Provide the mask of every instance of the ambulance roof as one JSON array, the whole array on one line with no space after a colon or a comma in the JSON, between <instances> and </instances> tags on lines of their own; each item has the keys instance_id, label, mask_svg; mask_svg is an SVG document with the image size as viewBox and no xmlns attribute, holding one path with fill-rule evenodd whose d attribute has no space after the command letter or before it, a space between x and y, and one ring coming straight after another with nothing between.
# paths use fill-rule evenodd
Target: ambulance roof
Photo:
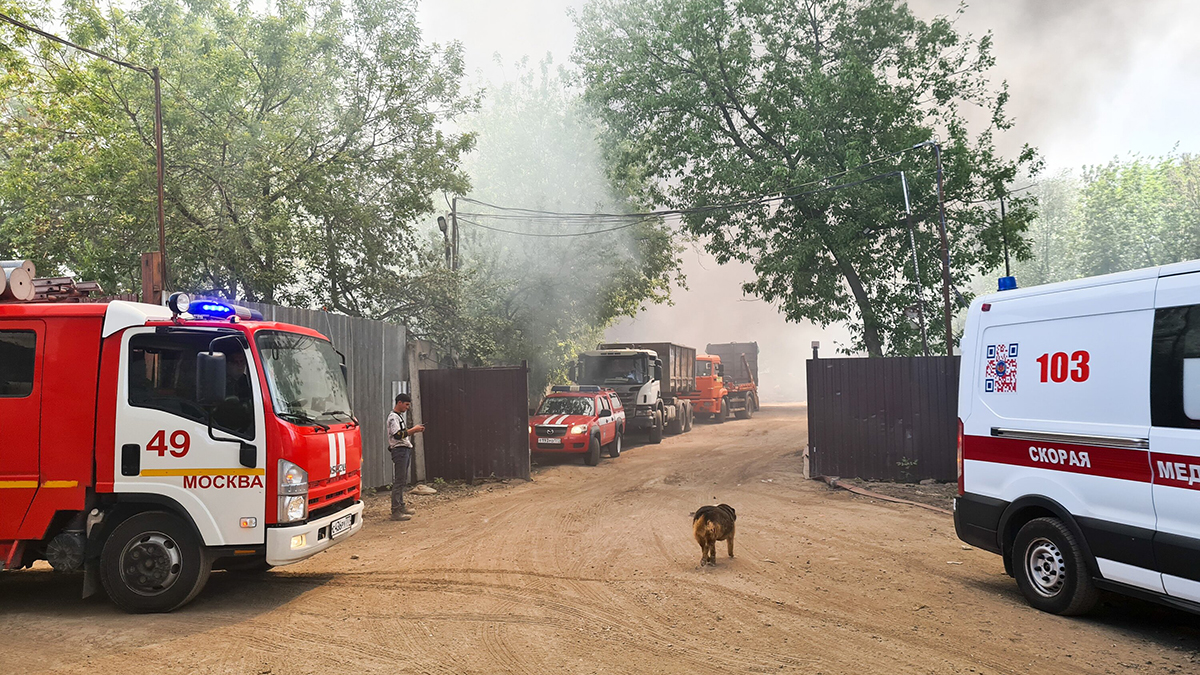
<instances>
[{"instance_id":1,"label":"ambulance roof","mask_svg":"<svg viewBox=\"0 0 1200 675\"><path fill-rule=\"evenodd\" d=\"M1200 271L1200 260L1196 260L1161 266L1085 278L993 293L976 298L972 305L984 303L997 303L1005 301L1115 284Z\"/></svg>"}]
</instances>

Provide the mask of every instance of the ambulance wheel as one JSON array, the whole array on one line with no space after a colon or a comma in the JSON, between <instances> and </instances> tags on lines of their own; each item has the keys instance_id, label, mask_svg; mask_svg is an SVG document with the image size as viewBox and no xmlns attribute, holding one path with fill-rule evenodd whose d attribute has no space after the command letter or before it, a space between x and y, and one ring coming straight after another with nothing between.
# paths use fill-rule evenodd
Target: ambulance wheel
<instances>
[{"instance_id":1,"label":"ambulance wheel","mask_svg":"<svg viewBox=\"0 0 1200 675\"><path fill-rule=\"evenodd\" d=\"M599 463L601 455L601 446L598 437L593 436L590 441L588 451L585 457L585 463L589 466L595 466Z\"/></svg>"},{"instance_id":2,"label":"ambulance wheel","mask_svg":"<svg viewBox=\"0 0 1200 675\"><path fill-rule=\"evenodd\" d=\"M729 408L727 400L721 399L719 411L713 415L713 422L716 424L722 424L729 418Z\"/></svg>"},{"instance_id":3,"label":"ambulance wheel","mask_svg":"<svg viewBox=\"0 0 1200 675\"><path fill-rule=\"evenodd\" d=\"M662 413L656 411L653 415L652 420L652 424L649 430L649 443L654 444L661 443L663 436L663 422Z\"/></svg>"},{"instance_id":4,"label":"ambulance wheel","mask_svg":"<svg viewBox=\"0 0 1200 675\"><path fill-rule=\"evenodd\" d=\"M622 434L619 430L615 435L613 440L609 445L608 454L610 458L616 458L620 456L622 448Z\"/></svg>"},{"instance_id":5,"label":"ambulance wheel","mask_svg":"<svg viewBox=\"0 0 1200 675\"><path fill-rule=\"evenodd\" d=\"M1086 613L1094 607L1098 599L1098 592L1091 577L1082 551L1074 535L1064 523L1056 518L1044 517L1027 522L1017 534L1012 549L1012 563L1018 585L1030 605L1045 612L1062 615L1077 615Z\"/></svg>"},{"instance_id":6,"label":"ambulance wheel","mask_svg":"<svg viewBox=\"0 0 1200 675\"><path fill-rule=\"evenodd\" d=\"M107 539L101 553L101 580L106 591L115 604L129 613L168 612L180 607L193 599L205 585L210 575L212 564L197 535L178 517L162 511L150 511L136 514L117 525Z\"/></svg>"}]
</instances>

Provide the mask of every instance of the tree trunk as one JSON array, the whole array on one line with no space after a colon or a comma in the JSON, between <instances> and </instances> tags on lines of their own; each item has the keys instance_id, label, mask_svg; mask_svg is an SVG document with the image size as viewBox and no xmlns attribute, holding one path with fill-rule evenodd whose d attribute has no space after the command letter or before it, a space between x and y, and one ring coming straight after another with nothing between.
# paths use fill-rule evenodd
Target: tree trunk
<instances>
[{"instance_id":1,"label":"tree trunk","mask_svg":"<svg viewBox=\"0 0 1200 675\"><path fill-rule=\"evenodd\" d=\"M882 345L875 319L875 314L871 306L870 301L860 278L852 265L842 260L831 247L830 251L838 267L851 289L859 309L862 322L863 338L869 357L882 357Z\"/></svg>"}]
</instances>

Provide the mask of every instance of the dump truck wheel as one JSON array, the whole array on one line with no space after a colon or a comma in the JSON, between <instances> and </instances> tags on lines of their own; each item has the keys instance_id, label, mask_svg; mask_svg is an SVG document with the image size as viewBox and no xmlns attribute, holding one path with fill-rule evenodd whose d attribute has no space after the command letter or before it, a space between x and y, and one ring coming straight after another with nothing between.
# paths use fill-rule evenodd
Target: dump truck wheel
<instances>
[{"instance_id":1,"label":"dump truck wheel","mask_svg":"<svg viewBox=\"0 0 1200 675\"><path fill-rule=\"evenodd\" d=\"M743 403L744 405L742 409L736 412L736 417L739 419L747 419L751 418L753 413L751 397L747 394L743 399Z\"/></svg>"},{"instance_id":2,"label":"dump truck wheel","mask_svg":"<svg viewBox=\"0 0 1200 675\"><path fill-rule=\"evenodd\" d=\"M719 412L715 413L713 417L713 422L716 424L722 424L729 418L729 408L727 399L722 399L721 402Z\"/></svg>"},{"instance_id":3,"label":"dump truck wheel","mask_svg":"<svg viewBox=\"0 0 1200 675\"><path fill-rule=\"evenodd\" d=\"M661 443L663 436L663 422L662 413L656 411L653 416L653 420L651 428L649 430L649 443L654 444Z\"/></svg>"}]
</instances>

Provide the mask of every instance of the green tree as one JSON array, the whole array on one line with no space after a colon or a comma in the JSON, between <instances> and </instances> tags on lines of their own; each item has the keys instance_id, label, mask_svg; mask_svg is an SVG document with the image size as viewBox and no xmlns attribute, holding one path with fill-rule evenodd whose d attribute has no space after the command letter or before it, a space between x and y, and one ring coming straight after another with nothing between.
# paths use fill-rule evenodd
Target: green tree
<instances>
[{"instance_id":1,"label":"green tree","mask_svg":"<svg viewBox=\"0 0 1200 675\"><path fill-rule=\"evenodd\" d=\"M591 235L561 237L549 236L607 229L629 221L547 218L502 211L460 200L463 270L491 286L475 305L475 321L485 319L494 329L494 349L488 361L503 363L529 361L531 404L538 400L547 384L565 381L566 366L580 350L594 348L605 330L619 316L632 316L647 303L666 301L680 262L670 229L659 221L639 222L628 228ZM482 110L464 122L478 137L478 149L464 161L474 183L470 196L478 201L545 211L595 213L629 212L640 206L625 189L615 187L606 175L595 123L587 117L567 73L547 59L533 68L526 59L515 65L513 78L490 88ZM495 230L526 233L520 236Z\"/></svg>"},{"instance_id":2,"label":"green tree","mask_svg":"<svg viewBox=\"0 0 1200 675\"><path fill-rule=\"evenodd\" d=\"M904 169L913 201L923 289L941 287L933 163L929 151L903 153L862 170L840 173L940 135L944 149L945 187L953 276L957 283L1002 261L1000 218L979 202L994 197L1018 176L1037 169L1033 151L1027 147L1015 161L998 156L994 136L1012 126L1005 114L1006 88L992 88L984 73L993 64L990 35L977 39L957 33L950 17L921 21L897 0L594 0L579 14L576 53L588 99L603 120L614 175L649 179L641 193L650 201L682 209L737 202L768 194L787 194ZM887 178L781 201L778 207L709 211L687 216L685 224L721 262L735 259L753 263L757 277L745 289L779 305L788 319L851 323L856 347L872 355L919 352L919 332L904 316L904 309L917 303L899 178ZM1019 258L1029 253L1022 235L1032 215L1030 196L1013 197L1006 228L1010 245ZM931 326L940 326L941 303L928 303ZM980 120L972 134L967 114ZM945 339L933 328L934 347ZM837 174L832 182L816 181Z\"/></svg>"},{"instance_id":3,"label":"green tree","mask_svg":"<svg viewBox=\"0 0 1200 675\"><path fill-rule=\"evenodd\" d=\"M324 306L354 315L402 319L433 315L431 308L412 309L412 296L445 291L446 285L429 286L429 246L414 234L413 222L433 209L431 195L441 191L464 192L469 186L458 160L474 143L471 134L447 132L448 124L477 103L461 89L463 67L459 45L442 48L423 44L411 0L281 0L265 13L223 0L145 0L128 11L88 0L67 0L58 16L47 4L21 3L27 14L59 22L69 40L128 61L162 69L164 99L168 253L174 286L249 300ZM156 249L152 98L149 78L45 41L30 40L5 28L2 55L9 69L0 84L0 253L33 257L47 270L72 271L119 291L137 286L137 252Z\"/></svg>"}]
</instances>

